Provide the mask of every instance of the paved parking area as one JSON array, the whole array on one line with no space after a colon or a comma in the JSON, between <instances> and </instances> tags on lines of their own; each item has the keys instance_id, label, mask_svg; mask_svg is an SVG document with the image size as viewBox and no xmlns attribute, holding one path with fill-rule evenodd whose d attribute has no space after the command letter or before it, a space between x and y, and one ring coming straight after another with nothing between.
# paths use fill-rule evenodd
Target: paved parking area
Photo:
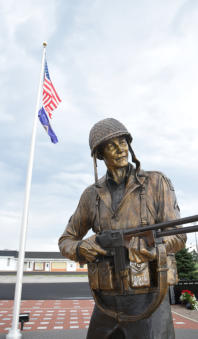
<instances>
[{"instance_id":1,"label":"paved parking area","mask_svg":"<svg viewBox=\"0 0 198 339\"><path fill-rule=\"evenodd\" d=\"M24 325L24 332L39 331L56 331L69 330L70 334L74 330L87 330L94 305L94 300L23 300L22 302L21 313L26 313L27 311L30 315L30 321ZM174 323L174 327L177 329L185 329L198 330L198 320L195 319L198 317L198 312L190 311L185 312L185 309L182 309L181 306L173 306L172 310ZM7 333L11 325L13 306L13 301L9 300L0 300L0 333Z\"/></svg>"}]
</instances>

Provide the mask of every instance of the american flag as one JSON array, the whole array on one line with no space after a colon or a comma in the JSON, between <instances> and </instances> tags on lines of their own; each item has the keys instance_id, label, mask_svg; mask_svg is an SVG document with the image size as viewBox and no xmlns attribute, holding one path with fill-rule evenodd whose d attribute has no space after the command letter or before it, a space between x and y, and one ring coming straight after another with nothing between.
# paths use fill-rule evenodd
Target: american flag
<instances>
[{"instance_id":1,"label":"american flag","mask_svg":"<svg viewBox=\"0 0 198 339\"><path fill-rule=\"evenodd\" d=\"M43 90L43 106L51 119L52 115L52 111L57 108L58 105L61 101L51 81L48 69L47 62L46 60L45 63L44 75Z\"/></svg>"}]
</instances>

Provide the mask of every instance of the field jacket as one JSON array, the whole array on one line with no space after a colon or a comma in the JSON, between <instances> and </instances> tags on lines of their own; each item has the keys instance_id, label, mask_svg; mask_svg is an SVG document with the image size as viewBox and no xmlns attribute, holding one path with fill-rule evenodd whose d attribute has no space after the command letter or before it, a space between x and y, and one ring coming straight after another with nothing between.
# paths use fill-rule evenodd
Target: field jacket
<instances>
[{"instance_id":1,"label":"field jacket","mask_svg":"<svg viewBox=\"0 0 198 339\"><path fill-rule=\"evenodd\" d=\"M80 199L78 206L76 210L70 219L66 228L59 240L59 247L62 255L72 260L77 261L76 250L78 243L87 233L91 229L95 233L105 230L114 229L124 229L136 227L142 224L153 224L167 221L179 218L179 209L176 198L174 189L169 179L163 174L159 172L141 170L137 177L133 166L126 184L124 195L120 203L114 211L112 209L111 195L107 186L106 176L100 179L96 185L94 184L85 189ZM175 235L167 248L168 254L172 255L184 247L186 239L186 235ZM175 261L169 262L169 268L175 270ZM142 202L142 191L144 201Z\"/></svg>"}]
</instances>

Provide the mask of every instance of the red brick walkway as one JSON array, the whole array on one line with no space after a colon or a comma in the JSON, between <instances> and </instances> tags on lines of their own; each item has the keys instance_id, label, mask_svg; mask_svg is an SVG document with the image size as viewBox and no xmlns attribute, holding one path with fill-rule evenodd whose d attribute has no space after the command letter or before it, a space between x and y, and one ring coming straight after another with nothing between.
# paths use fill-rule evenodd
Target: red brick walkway
<instances>
[{"instance_id":1,"label":"red brick walkway","mask_svg":"<svg viewBox=\"0 0 198 339\"><path fill-rule=\"evenodd\" d=\"M94 300L26 300L22 302L21 313L26 313L27 311L30 315L30 321L24 325L24 331L45 330L54 330L73 329L88 328L90 319L92 312L94 304ZM13 306L13 301L2 300L0 303L0 333L7 333L11 326ZM185 317L174 312L173 313L174 324L175 328L198 329L198 321L188 319Z\"/></svg>"},{"instance_id":2,"label":"red brick walkway","mask_svg":"<svg viewBox=\"0 0 198 339\"><path fill-rule=\"evenodd\" d=\"M198 330L198 321L190 318L183 315L181 316L180 314L173 312L172 313L173 317L174 325L175 328L188 329L194 329Z\"/></svg>"},{"instance_id":3,"label":"red brick walkway","mask_svg":"<svg viewBox=\"0 0 198 339\"><path fill-rule=\"evenodd\" d=\"M22 302L21 313L26 313L26 312L30 314L30 321L24 324L24 330L30 331L39 330L73 329L84 328L88 327L94 304L92 300L50 300L26 300ZM7 332L11 326L13 306L13 301L0 301L0 332Z\"/></svg>"}]
</instances>

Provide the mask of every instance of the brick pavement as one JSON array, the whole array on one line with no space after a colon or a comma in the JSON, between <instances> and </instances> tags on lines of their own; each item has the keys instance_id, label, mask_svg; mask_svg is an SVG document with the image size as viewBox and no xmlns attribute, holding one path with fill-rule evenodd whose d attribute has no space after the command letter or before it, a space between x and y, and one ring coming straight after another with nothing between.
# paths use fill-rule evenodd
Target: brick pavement
<instances>
[{"instance_id":1,"label":"brick pavement","mask_svg":"<svg viewBox=\"0 0 198 339\"><path fill-rule=\"evenodd\" d=\"M27 300L23 300L20 313L30 313L30 321L24 324L24 331L47 330L79 329L88 328L90 319L92 312L94 304L94 300ZM0 303L0 333L7 333L10 327L12 319L13 301L8 300L2 300Z\"/></svg>"},{"instance_id":2,"label":"brick pavement","mask_svg":"<svg viewBox=\"0 0 198 339\"><path fill-rule=\"evenodd\" d=\"M198 323L198 311L194 310L185 309L187 308L183 305L178 304L176 305L172 305L171 307L173 312L181 314L186 317L189 318L190 318L197 321Z\"/></svg>"},{"instance_id":3,"label":"brick pavement","mask_svg":"<svg viewBox=\"0 0 198 339\"><path fill-rule=\"evenodd\" d=\"M30 315L30 321L24 325L24 331L38 331L61 330L87 329L88 327L94 304L94 300L22 300L21 313L26 313L27 311ZM174 327L177 329L191 329L198 330L198 320L195 319L198 317L198 312L194 313L194 316L192 317L194 311L188 311L187 313L179 306L175 305L172 309L173 313ZM7 333L11 325L13 305L13 301L9 300L0 300L0 333Z\"/></svg>"}]
</instances>

